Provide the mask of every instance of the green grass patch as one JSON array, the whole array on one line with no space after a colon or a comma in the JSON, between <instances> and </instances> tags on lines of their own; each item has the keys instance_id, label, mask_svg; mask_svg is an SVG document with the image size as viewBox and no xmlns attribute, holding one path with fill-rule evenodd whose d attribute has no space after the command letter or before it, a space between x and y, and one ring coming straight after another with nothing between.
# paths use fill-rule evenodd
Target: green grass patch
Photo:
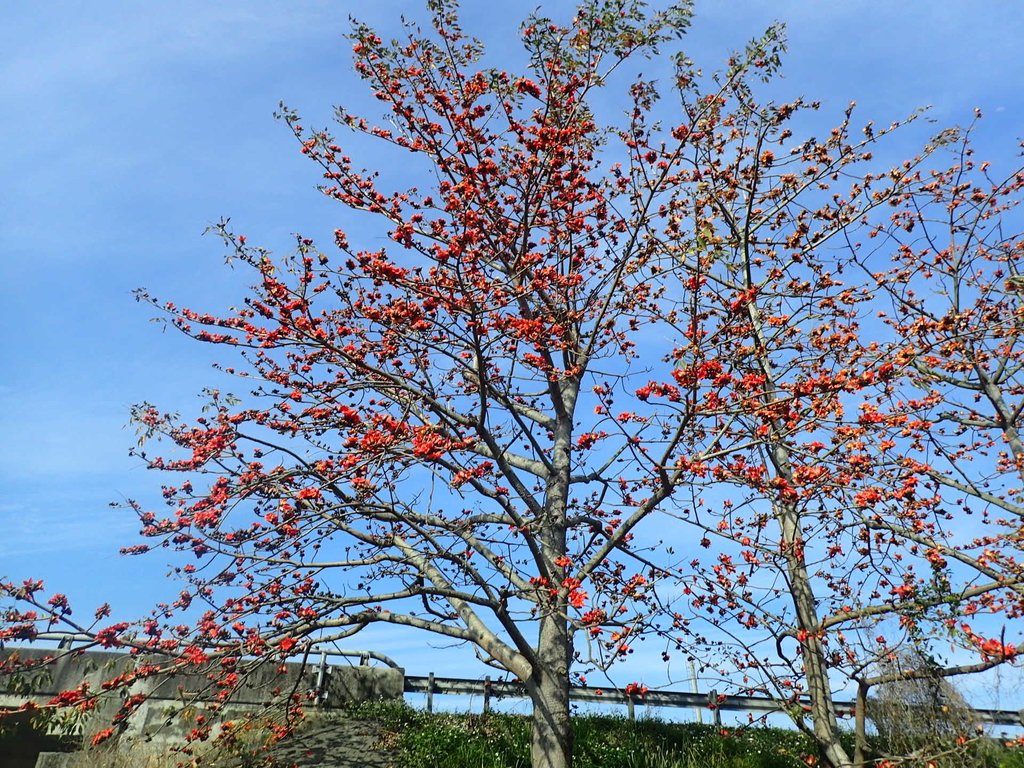
<instances>
[{"instance_id":1,"label":"green grass patch","mask_svg":"<svg viewBox=\"0 0 1024 768\"><path fill-rule=\"evenodd\" d=\"M648 715L633 722L626 718L608 715L581 715L574 718L574 768L806 768L808 758L819 754L809 738L794 730L757 726L723 729L707 724L668 722ZM520 715L492 713L486 715L439 713L430 714L396 701L359 705L348 716L376 720L386 728L388 745L398 750L398 764L406 768L437 768L441 755L445 768L529 768L530 718ZM1024 768L1024 750L1007 748L992 739L979 739L954 758L947 757L936 764L977 768ZM845 746L853 754L853 735L848 733Z\"/></svg>"},{"instance_id":2,"label":"green grass patch","mask_svg":"<svg viewBox=\"0 0 1024 768\"><path fill-rule=\"evenodd\" d=\"M690 723L671 723L648 716L632 722L623 717L604 715L582 715L574 718L574 768L806 768L805 757L817 753L807 738L795 731L761 727L719 729L715 726ZM444 755L446 768L529 768L530 721L527 716L492 713L485 715L438 713L431 714L401 704L385 703L360 706L352 715L378 720L385 726L405 768L437 768L439 755Z\"/></svg>"}]
</instances>

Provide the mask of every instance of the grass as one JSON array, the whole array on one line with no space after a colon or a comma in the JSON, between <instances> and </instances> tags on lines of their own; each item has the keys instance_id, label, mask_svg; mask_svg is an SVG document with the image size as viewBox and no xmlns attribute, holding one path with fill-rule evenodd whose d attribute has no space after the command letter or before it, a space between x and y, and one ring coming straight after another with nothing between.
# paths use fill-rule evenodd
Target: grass
<instances>
[{"instance_id":1,"label":"grass","mask_svg":"<svg viewBox=\"0 0 1024 768\"><path fill-rule=\"evenodd\" d=\"M723 729L692 723L672 723L649 717L632 722L625 718L606 715L586 715L575 718L574 768L806 768L805 758L816 753L807 739L794 731L770 728ZM529 768L530 723L527 717L494 713L483 715L430 714L398 703L380 703L354 708L350 716L376 719L386 726L391 745L398 750L398 763L405 768L436 768L439 754L445 755L445 768Z\"/></svg>"},{"instance_id":2,"label":"grass","mask_svg":"<svg viewBox=\"0 0 1024 768\"><path fill-rule=\"evenodd\" d=\"M805 768L819 756L809 739L794 730L764 727L726 728L694 723L673 723L646 716L633 723L624 717L604 715L585 715L574 718L574 768ZM351 710L349 716L380 721L386 729L386 745L398 751L396 764L406 768L438 768L438 755L445 755L445 768L529 768L530 723L528 717L493 713L485 715L429 714L396 701L361 705ZM978 740L960 764L977 768L1024 768L1024 750L1004 748L993 740ZM845 747L853 754L851 734Z\"/></svg>"},{"instance_id":3,"label":"grass","mask_svg":"<svg viewBox=\"0 0 1024 768\"><path fill-rule=\"evenodd\" d=\"M756 727L720 729L712 725L668 722L647 716L633 722L624 717L588 714L574 718L575 743L573 768L806 768L818 754L809 740L797 732L780 728ZM371 720L383 726L380 748L393 752L395 765L405 768L520 768L529 768L530 721L526 716L492 713L484 715L439 713L430 714L399 702L378 702L354 706L346 710L324 712L310 711L306 725L343 720ZM187 757L139 744L126 751L112 743L70 755L67 768L169 768L192 763ZM259 748L269 733L257 726L226 751L209 744L200 749L198 765L223 767L263 765ZM1024 749L1006 749L993 740L979 740L957 765L973 768L1024 768ZM901 763L909 768L918 763Z\"/></svg>"}]
</instances>

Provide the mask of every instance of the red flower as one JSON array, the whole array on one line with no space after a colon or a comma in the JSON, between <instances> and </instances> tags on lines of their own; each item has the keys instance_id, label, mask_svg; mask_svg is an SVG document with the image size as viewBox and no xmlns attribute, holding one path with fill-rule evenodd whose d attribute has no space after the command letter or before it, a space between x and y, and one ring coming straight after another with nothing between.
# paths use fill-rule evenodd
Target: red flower
<instances>
[{"instance_id":1,"label":"red flower","mask_svg":"<svg viewBox=\"0 0 1024 768\"><path fill-rule=\"evenodd\" d=\"M93 746L98 746L113 736L114 732L114 728L106 728L96 733L93 737L91 742Z\"/></svg>"},{"instance_id":2,"label":"red flower","mask_svg":"<svg viewBox=\"0 0 1024 768\"><path fill-rule=\"evenodd\" d=\"M524 93L539 98L541 94L541 91L538 85L533 81L526 78L519 78L516 82L516 90L520 93Z\"/></svg>"},{"instance_id":3,"label":"red flower","mask_svg":"<svg viewBox=\"0 0 1024 768\"><path fill-rule=\"evenodd\" d=\"M126 622L121 622L102 629L96 633L96 641L104 648L112 648L120 646L120 634L128 628L129 624Z\"/></svg>"},{"instance_id":4,"label":"red flower","mask_svg":"<svg viewBox=\"0 0 1024 768\"><path fill-rule=\"evenodd\" d=\"M646 686L635 682L626 685L624 690L626 695L631 698L639 697L644 698L650 689Z\"/></svg>"}]
</instances>

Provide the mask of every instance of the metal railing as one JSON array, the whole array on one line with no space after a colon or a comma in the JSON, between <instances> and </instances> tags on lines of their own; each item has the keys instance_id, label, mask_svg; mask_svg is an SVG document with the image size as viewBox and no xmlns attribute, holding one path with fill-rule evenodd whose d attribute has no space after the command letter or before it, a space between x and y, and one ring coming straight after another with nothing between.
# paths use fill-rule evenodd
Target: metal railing
<instances>
[{"instance_id":1,"label":"metal railing","mask_svg":"<svg viewBox=\"0 0 1024 768\"><path fill-rule=\"evenodd\" d=\"M625 704L629 719L635 719L636 706L687 708L711 712L716 725L721 725L721 712L726 711L741 711L767 714L789 712L795 705L809 712L809 703L805 700L794 703L757 695L724 695L712 690L705 693L659 690L648 690L644 692L628 692L623 689L571 686L570 699L577 702ZM425 694L427 712L433 712L433 694L482 696L484 712L489 712L493 699L529 697L526 687L522 682L485 679L446 678L438 677L432 673L425 677L405 676L404 692ZM975 722L995 725L1024 726L1024 711L972 708L971 712ZM852 717L855 711L855 701L835 701L839 716Z\"/></svg>"},{"instance_id":2,"label":"metal railing","mask_svg":"<svg viewBox=\"0 0 1024 768\"><path fill-rule=\"evenodd\" d=\"M623 689L582 686L571 686L570 699L576 702L600 703L625 705L629 719L635 719L636 706L684 708L710 712L716 725L721 725L721 712L738 711L768 714L790 712L794 706L810 711L809 702L805 699L792 702L759 695L724 695L712 690L703 693L663 690L629 691ZM506 698L529 698L526 686L522 682L502 680L437 677L431 672L428 676L404 676L404 692L425 694L427 712L433 712L433 695L482 696L484 712L490 711L492 700ZM358 658L360 666L368 666L371 659L394 669L401 669L398 663L386 655L374 651L362 650L322 649L313 645L302 662L309 664L309 656L319 657L316 667L316 691L324 690L329 668L326 660L331 657ZM1024 727L1024 711L982 708L971 708L972 717L977 723ZM51 632L38 634L36 639L59 642L58 648L69 649L74 642L87 643L95 640L89 636L70 633ZM855 711L855 701L834 701L839 716L852 717Z\"/></svg>"}]
</instances>

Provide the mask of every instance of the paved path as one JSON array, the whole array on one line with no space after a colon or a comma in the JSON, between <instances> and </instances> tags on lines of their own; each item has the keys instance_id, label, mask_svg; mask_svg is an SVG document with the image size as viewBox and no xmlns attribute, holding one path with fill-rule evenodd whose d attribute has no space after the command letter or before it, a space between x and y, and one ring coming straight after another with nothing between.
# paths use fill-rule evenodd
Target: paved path
<instances>
[{"instance_id":1,"label":"paved path","mask_svg":"<svg viewBox=\"0 0 1024 768\"><path fill-rule=\"evenodd\" d=\"M293 762L302 768L394 768L397 752L383 744L386 733L380 724L374 721L327 718L323 721L307 724L296 734L274 749L271 753L285 766Z\"/></svg>"}]
</instances>

